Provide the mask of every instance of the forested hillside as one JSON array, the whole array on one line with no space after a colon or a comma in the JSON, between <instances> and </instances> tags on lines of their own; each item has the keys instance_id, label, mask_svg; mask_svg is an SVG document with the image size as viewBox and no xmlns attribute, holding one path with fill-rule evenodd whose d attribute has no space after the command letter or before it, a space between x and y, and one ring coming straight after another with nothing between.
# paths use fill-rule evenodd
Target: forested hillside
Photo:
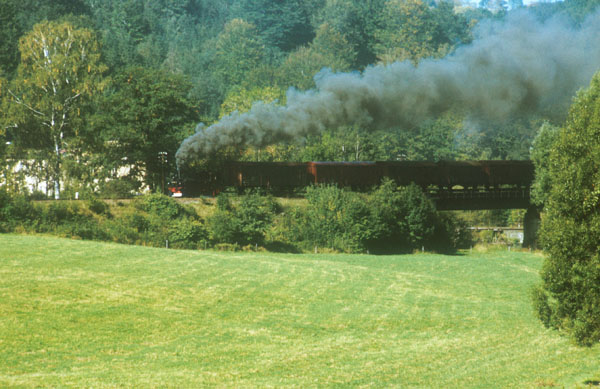
<instances>
[{"instance_id":1,"label":"forested hillside","mask_svg":"<svg viewBox=\"0 0 600 389\"><path fill-rule=\"evenodd\" d=\"M18 191L26 174L50 183L55 192L70 193L92 191L130 193L145 185L157 190L163 178L176 175L175 153L183 140L193 134L199 121L211 125L229 113L249 111L254 101L286 103L286 94L291 87L301 91L315 88L315 76L325 67L334 72L361 72L373 65L407 61L417 67L429 58L442 58L471 43L482 23L503 19L526 8L518 1L483 1L476 7L442 1L400 0L292 0L284 1L218 0L0 0L0 154L7 163L1 166L3 183ZM367 132L360 123L328 128L318 134L259 148L238 144L221 150L221 155L250 160L359 160L528 159L531 142L543 121L556 119L542 114L511 117L507 120L472 123L461 109L453 109L415 125L390 126ZM541 22L559 14L578 25L592 12L598 1L570 0L558 3L546 3L527 7ZM17 174L12 167L19 162L25 167Z\"/></svg>"}]
</instances>

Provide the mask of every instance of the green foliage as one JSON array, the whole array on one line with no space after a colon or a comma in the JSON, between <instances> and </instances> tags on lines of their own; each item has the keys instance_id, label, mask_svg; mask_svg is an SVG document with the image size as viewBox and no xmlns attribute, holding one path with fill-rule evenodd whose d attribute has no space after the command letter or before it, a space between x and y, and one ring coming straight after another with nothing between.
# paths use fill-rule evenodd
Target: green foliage
<instances>
[{"instance_id":1,"label":"green foliage","mask_svg":"<svg viewBox=\"0 0 600 389\"><path fill-rule=\"evenodd\" d=\"M114 77L114 92L105 96L94 119L95 126L102 135L104 142L102 153L104 174L113 179L116 171L122 167L128 169L127 180L134 182L139 188L141 177L145 177L145 182L154 190L161 188L163 177L166 181L175 171L174 155L181 142L190 132L199 118L197 108L186 96L191 87L188 81L180 76L138 67L132 67L124 70ZM167 153L165 158L160 158L160 153Z\"/></svg>"},{"instance_id":2,"label":"green foliage","mask_svg":"<svg viewBox=\"0 0 600 389\"><path fill-rule=\"evenodd\" d=\"M373 213L374 223L378 228L377 232L374 236L371 243L372 249L386 251L392 251L404 248L408 245L408 227L405 218L405 204L396 184L391 180L385 179L382 184L373 192L370 203L374 211Z\"/></svg>"},{"instance_id":3,"label":"green foliage","mask_svg":"<svg viewBox=\"0 0 600 389\"><path fill-rule=\"evenodd\" d=\"M180 219L173 222L169 227L168 235L169 247L180 249L200 249L205 248L208 240L208 232L201 222L185 219Z\"/></svg>"},{"instance_id":4,"label":"green foliage","mask_svg":"<svg viewBox=\"0 0 600 389\"><path fill-rule=\"evenodd\" d=\"M371 204L374 210L375 225L379 228L375 238L371 244L374 250L394 251L419 249L423 247L435 250L450 250L460 246L461 240L455 231L458 225L454 225L447 219L440 216L435 209L435 207L419 187L413 184L399 190L391 180L386 180L373 192Z\"/></svg>"},{"instance_id":5,"label":"green foliage","mask_svg":"<svg viewBox=\"0 0 600 389\"><path fill-rule=\"evenodd\" d=\"M244 19L256 26L262 40L268 45L284 51L289 51L300 45L305 44L311 40L313 36L313 32L310 23L310 7L305 0L288 0L284 1L262 0L239 0L234 15Z\"/></svg>"},{"instance_id":6,"label":"green foliage","mask_svg":"<svg viewBox=\"0 0 600 389\"><path fill-rule=\"evenodd\" d=\"M434 226L434 235L428 247L434 251L443 252L451 252L457 249L466 249L473 246L474 240L473 235L469 229L468 230L469 225L467 221L450 213L438 213L436 222Z\"/></svg>"},{"instance_id":7,"label":"green foliage","mask_svg":"<svg viewBox=\"0 0 600 389\"><path fill-rule=\"evenodd\" d=\"M375 42L375 35L380 23L379 18L387 1L383 0L353 1L355 0L327 0L324 7L317 14L315 18L318 25L326 22L330 24L333 29L346 38L356 54L356 61L353 65L353 68L363 68L368 65L374 63L376 56L374 48Z\"/></svg>"},{"instance_id":8,"label":"green foliage","mask_svg":"<svg viewBox=\"0 0 600 389\"><path fill-rule=\"evenodd\" d=\"M435 211L433 204L425 196L419 187L413 185L399 189L393 181L387 179L369 195L352 192L332 186L317 186L308 188L306 192L308 203L307 208L289 210L274 229L272 236L275 241L300 246L308 250L317 247L345 252L371 252L375 253L406 252L424 247L429 250L450 251L468 246L471 241L466 224L458 219L443 215Z\"/></svg>"},{"instance_id":9,"label":"green foliage","mask_svg":"<svg viewBox=\"0 0 600 389\"><path fill-rule=\"evenodd\" d=\"M292 234L301 240L305 240L309 243L321 247L350 252L355 251L364 251L366 242L370 238L373 228L371 224L370 211L364 200L356 193L347 191L331 185L317 186L307 188L306 195L308 206L303 214L297 215L301 218L298 222L299 231Z\"/></svg>"},{"instance_id":10,"label":"green foliage","mask_svg":"<svg viewBox=\"0 0 600 389\"><path fill-rule=\"evenodd\" d=\"M0 0L0 8L3 12L0 12L0 77L5 73L9 73L15 70L18 64L18 39L20 27L17 20L17 8L15 0Z\"/></svg>"},{"instance_id":11,"label":"green foliage","mask_svg":"<svg viewBox=\"0 0 600 389\"><path fill-rule=\"evenodd\" d=\"M19 53L18 51L19 39L23 34L31 29L35 24L45 20L51 21L65 18L66 15L87 15L89 10L82 0L0 0L0 76L4 70L8 75L13 75L19 63Z\"/></svg>"},{"instance_id":12,"label":"green foliage","mask_svg":"<svg viewBox=\"0 0 600 389\"><path fill-rule=\"evenodd\" d=\"M541 273L543 293L556 304L537 304L539 315L545 323L569 332L579 344L589 345L600 341L600 253L598 246L600 237L600 73L592 79L589 89L579 92L573 103L566 124L560 131L549 152L548 174L551 190L545 201L545 214L542 221L541 238L547 256Z\"/></svg>"},{"instance_id":13,"label":"green foliage","mask_svg":"<svg viewBox=\"0 0 600 389\"><path fill-rule=\"evenodd\" d=\"M163 247L168 243L170 248L191 249L205 248L208 240L208 233L197 214L192 209L181 206L174 200L166 196L157 194L149 195L135 201L132 207L117 211L119 217L114 217L107 203L93 197L86 201L86 207L75 201L52 201L39 206L34 204L25 196L11 196L0 189L0 232L20 231L46 233L67 237L74 237L82 239L112 241L128 244L139 244Z\"/></svg>"},{"instance_id":14,"label":"green foliage","mask_svg":"<svg viewBox=\"0 0 600 389\"><path fill-rule=\"evenodd\" d=\"M580 23L590 14L596 11L600 5L600 2L597 0L567 0L557 4L558 12L565 13L576 22Z\"/></svg>"},{"instance_id":15,"label":"green foliage","mask_svg":"<svg viewBox=\"0 0 600 389\"><path fill-rule=\"evenodd\" d=\"M146 212L151 215L159 217L168 220L175 219L182 216L186 210L181 206L172 198L162 194L149 194L140 199L137 204L138 208Z\"/></svg>"},{"instance_id":16,"label":"green foliage","mask_svg":"<svg viewBox=\"0 0 600 389\"><path fill-rule=\"evenodd\" d=\"M532 185L531 195L533 203L541 207L546 203L551 189L551 183L552 179L550 169L550 156L553 145L557 142L560 131L558 127L554 126L549 123L544 123L540 128L538 133L533 142L530 155L535 167L535 179Z\"/></svg>"},{"instance_id":17,"label":"green foliage","mask_svg":"<svg viewBox=\"0 0 600 389\"><path fill-rule=\"evenodd\" d=\"M90 211L98 215L110 215L109 208L109 207L106 203L99 199L95 197L91 197L87 202L87 206Z\"/></svg>"},{"instance_id":18,"label":"green foliage","mask_svg":"<svg viewBox=\"0 0 600 389\"><path fill-rule=\"evenodd\" d=\"M283 90L272 87L257 88L257 87L252 89L238 88L234 88L230 90L221 106L220 116L222 117L230 114L235 111L242 113L249 111L253 104L260 101L266 103L278 102L281 104L285 104L285 95Z\"/></svg>"},{"instance_id":19,"label":"green foliage","mask_svg":"<svg viewBox=\"0 0 600 389\"><path fill-rule=\"evenodd\" d=\"M357 53L343 34L333 28L328 22L322 24L317 28L315 37L310 45L311 49L324 56L326 62L325 66L329 67L334 71L347 71L351 69L356 60Z\"/></svg>"},{"instance_id":20,"label":"green foliage","mask_svg":"<svg viewBox=\"0 0 600 389\"><path fill-rule=\"evenodd\" d=\"M267 231L271 226L274 217L278 210L278 205L272 197L268 196L263 196L257 192L250 192L241 197L238 204L233 204L226 194L219 195L217 202L217 208L214 213L207 221L210 234L213 241L217 243L222 243L237 244L243 246L250 244L257 245L263 245Z\"/></svg>"},{"instance_id":21,"label":"green foliage","mask_svg":"<svg viewBox=\"0 0 600 389\"><path fill-rule=\"evenodd\" d=\"M442 57L449 53L457 43L468 41L468 24L466 19L461 15L454 12L452 3L445 1L438 3L436 7L431 7L420 0L403 1L399 0L387 1L381 17L381 28L376 31L379 42L376 46L376 52L379 60L385 63L408 60L418 63L420 59L431 57Z\"/></svg>"},{"instance_id":22,"label":"green foliage","mask_svg":"<svg viewBox=\"0 0 600 389\"><path fill-rule=\"evenodd\" d=\"M68 150L70 155L81 155L81 150L73 150L74 146L79 145L80 132L85 130L77 127L79 115L86 102L103 87L102 73L107 69L101 62L100 46L94 31L84 28L79 28L68 22L51 22L45 21L34 26L32 30L20 39L19 48L21 55L21 62L18 69L18 75L12 82L8 90L10 105L5 119L11 123L14 130L13 134L17 143L36 150L45 161L54 182L55 197L59 199L64 152Z\"/></svg>"},{"instance_id":23,"label":"green foliage","mask_svg":"<svg viewBox=\"0 0 600 389\"><path fill-rule=\"evenodd\" d=\"M121 177L102 182L99 189L99 193L100 197L104 198L113 199L124 199L131 198L139 189L140 185L139 180L126 177Z\"/></svg>"},{"instance_id":24,"label":"green foliage","mask_svg":"<svg viewBox=\"0 0 600 389\"><path fill-rule=\"evenodd\" d=\"M19 195L13 196L1 188L0 189L0 232L7 232L12 231L22 226L25 227L35 226L37 217L39 217L40 210L31 202L29 198L24 195Z\"/></svg>"},{"instance_id":25,"label":"green foliage","mask_svg":"<svg viewBox=\"0 0 600 389\"><path fill-rule=\"evenodd\" d=\"M404 215L408 233L408 242L411 248L418 248L422 246L428 246L434 243L434 237L436 221L436 212L435 207L418 186L412 184L405 188L400 193L400 199L402 206L400 215Z\"/></svg>"},{"instance_id":26,"label":"green foliage","mask_svg":"<svg viewBox=\"0 0 600 389\"><path fill-rule=\"evenodd\" d=\"M251 71L257 68L263 61L266 55L264 45L254 25L241 19L233 19L226 24L224 28L215 41L214 67L214 71L221 79L224 84L228 87L242 84Z\"/></svg>"},{"instance_id":27,"label":"green foliage","mask_svg":"<svg viewBox=\"0 0 600 389\"><path fill-rule=\"evenodd\" d=\"M283 89L290 87L294 87L301 90L311 89L315 87L314 76L324 68L328 68L334 71L349 71L355 62L356 56L356 52L347 40L344 35L334 29L327 23L323 23L317 30L316 36L310 45L301 47L289 54L278 69L278 82Z\"/></svg>"}]
</instances>

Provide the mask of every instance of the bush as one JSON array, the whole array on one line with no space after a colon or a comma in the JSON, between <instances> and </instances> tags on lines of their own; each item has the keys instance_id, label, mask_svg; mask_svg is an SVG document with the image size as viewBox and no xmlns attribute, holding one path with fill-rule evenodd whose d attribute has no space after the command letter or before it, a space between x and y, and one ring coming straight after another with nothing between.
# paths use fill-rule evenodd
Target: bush
<instances>
[{"instance_id":1,"label":"bush","mask_svg":"<svg viewBox=\"0 0 600 389\"><path fill-rule=\"evenodd\" d=\"M34 200L47 200L48 198L47 194L41 191L37 190L35 191L34 191L30 194L29 199Z\"/></svg>"},{"instance_id":2,"label":"bush","mask_svg":"<svg viewBox=\"0 0 600 389\"><path fill-rule=\"evenodd\" d=\"M249 192L240 198L239 204L233 205L227 195L220 195L217 199L217 209L213 215L207 220L211 238L214 242L223 243L238 244L242 246L250 244L254 245L256 244L260 245L264 244L266 232L271 227L274 215L278 211L279 207L273 198L269 196L262 196L257 192Z\"/></svg>"},{"instance_id":3,"label":"bush","mask_svg":"<svg viewBox=\"0 0 600 389\"><path fill-rule=\"evenodd\" d=\"M109 206L104 202L95 197L91 197L87 202L88 209L92 212L98 215L104 215L108 216L110 215L109 210Z\"/></svg>"},{"instance_id":4,"label":"bush","mask_svg":"<svg viewBox=\"0 0 600 389\"><path fill-rule=\"evenodd\" d=\"M370 240L368 244L371 251L376 252L391 252L398 251L402 249L406 250L408 241L408 228L405 218L405 207L401 196L397 186L393 180L385 179L379 187L375 189L371 196L370 201L374 222L377 228Z\"/></svg>"},{"instance_id":5,"label":"bush","mask_svg":"<svg viewBox=\"0 0 600 389\"><path fill-rule=\"evenodd\" d=\"M556 318L554 314L555 308L550 307L550 299L547 293L541 285L536 285L532 290L532 300L535 312L537 313L538 317L547 328L555 327L558 325L555 321Z\"/></svg>"},{"instance_id":6,"label":"bush","mask_svg":"<svg viewBox=\"0 0 600 389\"><path fill-rule=\"evenodd\" d=\"M105 221L104 226L107 232L108 236L108 240L119 243L126 244L142 244L141 236L138 230L130 225L126 218L113 219Z\"/></svg>"},{"instance_id":7,"label":"bush","mask_svg":"<svg viewBox=\"0 0 600 389\"><path fill-rule=\"evenodd\" d=\"M66 201L54 201L49 203L47 207L45 207L41 215L42 228L47 228L51 230L60 224L73 221L79 212L79 205L75 203L71 203Z\"/></svg>"},{"instance_id":8,"label":"bush","mask_svg":"<svg viewBox=\"0 0 600 389\"><path fill-rule=\"evenodd\" d=\"M384 180L380 186L373 192L371 199L372 212L376 221L372 240L369 242L370 250L376 252L389 252L408 251L423 248L446 251L456 248L455 244L463 232L458 235L456 230L460 229L458 225L443 217L437 212L433 203L426 196L420 188L414 184L398 189L392 180Z\"/></svg>"},{"instance_id":9,"label":"bush","mask_svg":"<svg viewBox=\"0 0 600 389\"><path fill-rule=\"evenodd\" d=\"M309 205L305 208L293 208L280 218L269 236L282 247L298 245L311 251L314 246L345 252L365 252L382 253L405 252L424 247L432 250L451 251L461 247L469 246L471 239L465 222L436 212L435 208L419 187L412 185L400 189L392 180L384 180L381 185L368 195L351 192L332 186L325 185L307 188L306 195Z\"/></svg>"},{"instance_id":10,"label":"bush","mask_svg":"<svg viewBox=\"0 0 600 389\"><path fill-rule=\"evenodd\" d=\"M168 234L169 246L173 248L182 249L196 249L203 248L208 239L208 233L202 224L198 222L185 219L174 222L170 225Z\"/></svg>"},{"instance_id":11,"label":"bush","mask_svg":"<svg viewBox=\"0 0 600 389\"><path fill-rule=\"evenodd\" d=\"M10 204L12 200L9 194L4 190L0 188L0 232L7 232L11 230L11 228L9 225L9 221L10 219L7 210L8 205Z\"/></svg>"},{"instance_id":12,"label":"bush","mask_svg":"<svg viewBox=\"0 0 600 389\"><path fill-rule=\"evenodd\" d=\"M103 240L101 241L109 240L109 234L96 220L91 217L87 217L83 215L80 215L69 222L66 222L57 226L54 232L60 236L71 237L76 237L88 240Z\"/></svg>"},{"instance_id":13,"label":"bush","mask_svg":"<svg viewBox=\"0 0 600 389\"><path fill-rule=\"evenodd\" d=\"M303 240L311 246L325 247L341 251L364 251L366 242L371 238L373 226L371 211L366 203L359 194L347 191L331 185L307 187L306 195L308 206L305 212L300 212L293 216L292 223L297 223L297 230L291 235Z\"/></svg>"},{"instance_id":14,"label":"bush","mask_svg":"<svg viewBox=\"0 0 600 389\"><path fill-rule=\"evenodd\" d=\"M100 195L102 198L115 199L121 199L132 198L139 189L139 182L130 179L124 178L115 179L102 183L100 190Z\"/></svg>"},{"instance_id":15,"label":"bush","mask_svg":"<svg viewBox=\"0 0 600 389\"><path fill-rule=\"evenodd\" d=\"M167 219L168 220L175 219L181 216L185 213L184 209L172 198L162 194L151 194L143 196L137 203L138 208L152 215Z\"/></svg>"},{"instance_id":16,"label":"bush","mask_svg":"<svg viewBox=\"0 0 600 389\"><path fill-rule=\"evenodd\" d=\"M437 213L437 221L435 228L433 242L431 248L438 251L443 252L453 251L457 249L465 249L471 247L473 243L473 237L471 232L468 228L468 224L465 220L455 217L455 215L446 213Z\"/></svg>"},{"instance_id":17,"label":"bush","mask_svg":"<svg viewBox=\"0 0 600 389\"><path fill-rule=\"evenodd\" d=\"M436 237L435 230L438 223L438 216L434 205L432 201L428 199L420 188L414 184L412 184L400 191L400 199L402 206L400 217L404 215L408 234L408 244L411 249L419 249L422 247L436 247Z\"/></svg>"},{"instance_id":18,"label":"bush","mask_svg":"<svg viewBox=\"0 0 600 389\"><path fill-rule=\"evenodd\" d=\"M235 244L227 243L219 243L214 246L214 249L220 251L230 251L232 252L239 251L241 250L239 245Z\"/></svg>"},{"instance_id":19,"label":"bush","mask_svg":"<svg viewBox=\"0 0 600 389\"><path fill-rule=\"evenodd\" d=\"M39 215L39 210L25 195L18 195L12 198L11 198L9 202L5 204L4 211L9 223L14 224L20 223L27 225L33 225L38 217Z\"/></svg>"},{"instance_id":20,"label":"bush","mask_svg":"<svg viewBox=\"0 0 600 389\"><path fill-rule=\"evenodd\" d=\"M594 76L589 89L579 92L571 108L567 122L551 145L548 160L549 172L544 183L551 188L548 196L543 198L545 212L540 232L541 241L547 254L541 273L542 281L534 307L538 310L538 315L545 324L562 329L571 334L578 344L587 345L600 341L600 236L600 133L600 73ZM543 304L541 292L553 304Z\"/></svg>"},{"instance_id":21,"label":"bush","mask_svg":"<svg viewBox=\"0 0 600 389\"><path fill-rule=\"evenodd\" d=\"M121 221L122 219L122 224L134 230L139 233L143 233L147 231L150 227L150 222L148 218L144 215L140 213L127 213L122 216Z\"/></svg>"}]
</instances>

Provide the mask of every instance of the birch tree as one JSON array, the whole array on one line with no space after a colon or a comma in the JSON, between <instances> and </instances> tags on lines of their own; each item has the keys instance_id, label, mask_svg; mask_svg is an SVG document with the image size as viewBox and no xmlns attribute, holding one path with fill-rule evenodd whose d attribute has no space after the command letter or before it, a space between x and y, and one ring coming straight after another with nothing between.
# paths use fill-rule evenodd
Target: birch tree
<instances>
[{"instance_id":1,"label":"birch tree","mask_svg":"<svg viewBox=\"0 0 600 389\"><path fill-rule=\"evenodd\" d=\"M7 116L8 122L16 138L31 148L41 150L53 181L55 199L60 198L61 184L61 168L63 156L67 151L66 139L77 137L80 129L73 125L76 118L82 114L82 108L87 100L103 87L102 74L106 68L100 61L100 47L94 31L83 28L76 28L68 22L46 22L35 25L31 31L20 39L19 46L21 58L17 76L8 90L8 97L11 108Z\"/></svg>"}]
</instances>

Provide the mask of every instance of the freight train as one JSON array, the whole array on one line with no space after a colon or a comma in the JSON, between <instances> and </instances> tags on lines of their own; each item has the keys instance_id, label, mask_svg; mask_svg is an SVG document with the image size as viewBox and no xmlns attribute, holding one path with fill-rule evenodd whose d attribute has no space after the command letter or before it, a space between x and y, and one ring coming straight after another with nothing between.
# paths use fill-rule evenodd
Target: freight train
<instances>
[{"instance_id":1,"label":"freight train","mask_svg":"<svg viewBox=\"0 0 600 389\"><path fill-rule=\"evenodd\" d=\"M344 162L249 162L231 161L220 164L218 168L201 177L188 177L184 185L186 195L193 195L199 192L218 192L228 187L234 187L243 190L247 188L266 188L284 191L316 184L330 184L358 189L376 186L386 177L395 181L397 185L402 186L414 183L424 188L451 189L457 186L466 189L486 188L491 189L509 186L516 188L529 188L534 177L534 168L531 161L510 161L483 160L479 161L446 161L434 162L412 161Z\"/></svg>"}]
</instances>

